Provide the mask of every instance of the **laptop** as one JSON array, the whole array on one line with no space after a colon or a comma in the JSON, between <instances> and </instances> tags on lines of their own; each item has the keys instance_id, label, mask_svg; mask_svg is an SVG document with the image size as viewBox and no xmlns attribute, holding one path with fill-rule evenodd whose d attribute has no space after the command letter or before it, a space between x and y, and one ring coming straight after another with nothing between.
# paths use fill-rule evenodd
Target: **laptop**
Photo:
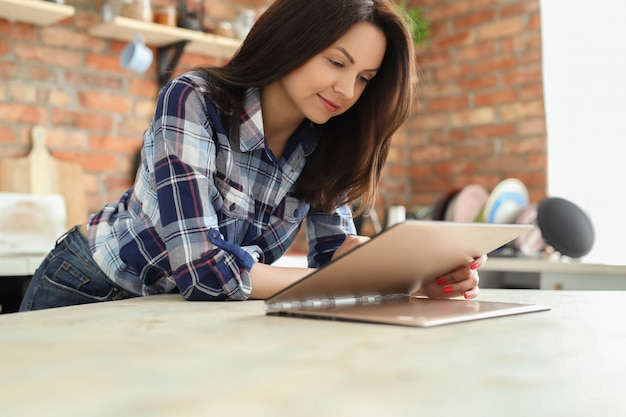
<instances>
[{"instance_id":1,"label":"laptop","mask_svg":"<svg viewBox=\"0 0 626 417\"><path fill-rule=\"evenodd\" d=\"M500 248L531 229L531 225L471 223L419 220L408 220L390 227L358 247L282 290L265 300L266 315L353 321L421 327L430 327L445 324L546 310L551 308L543 305L458 299L434 299L410 296L412 292L436 280L443 275L471 262L476 258Z\"/></svg>"}]
</instances>

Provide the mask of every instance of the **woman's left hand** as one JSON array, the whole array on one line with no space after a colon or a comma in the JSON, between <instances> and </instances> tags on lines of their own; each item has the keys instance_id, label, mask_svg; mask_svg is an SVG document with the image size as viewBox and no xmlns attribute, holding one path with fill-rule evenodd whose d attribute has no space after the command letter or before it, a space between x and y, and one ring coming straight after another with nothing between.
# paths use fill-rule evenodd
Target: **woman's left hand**
<instances>
[{"instance_id":1,"label":"woman's left hand","mask_svg":"<svg viewBox=\"0 0 626 417\"><path fill-rule=\"evenodd\" d=\"M466 299L472 299L478 296L480 291L478 286L479 280L478 270L487 260L487 255L483 255L470 263L459 268L441 277L430 284L421 288L412 294L415 296L427 296L431 298L444 298L463 297Z\"/></svg>"}]
</instances>

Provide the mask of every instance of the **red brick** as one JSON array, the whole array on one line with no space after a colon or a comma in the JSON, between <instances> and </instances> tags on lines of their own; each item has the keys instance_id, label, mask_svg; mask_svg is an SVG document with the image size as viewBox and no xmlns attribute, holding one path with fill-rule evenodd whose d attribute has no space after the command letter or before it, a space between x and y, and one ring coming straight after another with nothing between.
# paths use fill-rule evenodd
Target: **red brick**
<instances>
[{"instance_id":1,"label":"red brick","mask_svg":"<svg viewBox=\"0 0 626 417\"><path fill-rule=\"evenodd\" d=\"M68 110L56 109L51 112L51 120L53 125L82 128L98 131L110 131L113 126L113 117L91 113L74 111Z\"/></svg>"},{"instance_id":2,"label":"red brick","mask_svg":"<svg viewBox=\"0 0 626 417\"><path fill-rule=\"evenodd\" d=\"M438 51L421 54L417 54L417 65L422 68L430 68L450 64L452 59L449 51Z\"/></svg>"},{"instance_id":3,"label":"red brick","mask_svg":"<svg viewBox=\"0 0 626 417\"><path fill-rule=\"evenodd\" d=\"M541 49L541 36L539 32L525 32L517 36L501 40L501 46L502 52L506 54L517 53L523 53L531 49Z\"/></svg>"},{"instance_id":4,"label":"red brick","mask_svg":"<svg viewBox=\"0 0 626 417\"><path fill-rule=\"evenodd\" d=\"M117 167L117 162L118 156L116 155L91 152L88 154L60 154L57 156L61 159L72 160L79 163L85 172L94 172L115 171Z\"/></svg>"},{"instance_id":5,"label":"red brick","mask_svg":"<svg viewBox=\"0 0 626 417\"><path fill-rule=\"evenodd\" d=\"M88 53L85 58L85 66L90 69L106 72L129 74L128 71L121 67L120 63L119 56L113 55L107 55L95 53Z\"/></svg>"},{"instance_id":6,"label":"red brick","mask_svg":"<svg viewBox=\"0 0 626 417\"><path fill-rule=\"evenodd\" d=\"M130 113L132 108L132 98L118 94L112 94L96 91L83 91L78 94L78 100L81 108L114 113L121 113L123 114Z\"/></svg>"},{"instance_id":7,"label":"red brick","mask_svg":"<svg viewBox=\"0 0 626 417\"><path fill-rule=\"evenodd\" d=\"M0 120L15 123L41 124L45 124L46 118L46 110L38 106L13 103L0 103Z\"/></svg>"},{"instance_id":8,"label":"red brick","mask_svg":"<svg viewBox=\"0 0 626 417\"><path fill-rule=\"evenodd\" d=\"M431 42L430 42L433 48L439 48L443 49L447 48L451 48L468 45L473 41L473 36L471 32L461 32L459 33L455 33L450 35L433 38Z\"/></svg>"},{"instance_id":9,"label":"red brick","mask_svg":"<svg viewBox=\"0 0 626 417\"><path fill-rule=\"evenodd\" d=\"M529 17L528 28L528 30L533 31L540 31L541 27L541 18L539 13L538 13Z\"/></svg>"},{"instance_id":10,"label":"red brick","mask_svg":"<svg viewBox=\"0 0 626 417\"><path fill-rule=\"evenodd\" d=\"M536 14L539 10L539 2L534 2L525 1L503 6L500 12L500 18L506 18L511 16L522 15Z\"/></svg>"},{"instance_id":11,"label":"red brick","mask_svg":"<svg viewBox=\"0 0 626 417\"><path fill-rule=\"evenodd\" d=\"M456 1L450 4L438 5L442 3L440 1L437 6L430 8L427 15L428 19L432 21L442 20L448 18L465 14L470 10L468 1L464 0Z\"/></svg>"},{"instance_id":12,"label":"red brick","mask_svg":"<svg viewBox=\"0 0 626 417\"><path fill-rule=\"evenodd\" d=\"M473 71L476 73L484 74L486 73L502 71L507 69L514 68L520 63L516 57L508 56L510 57L498 57L477 62L474 66Z\"/></svg>"},{"instance_id":13,"label":"red brick","mask_svg":"<svg viewBox=\"0 0 626 417\"><path fill-rule=\"evenodd\" d=\"M38 33L37 31L38 27L36 26L24 23L18 22L12 24L4 20L0 21L5 23L0 26L0 34L2 34L1 38L9 39L13 42L23 41L32 42L37 40Z\"/></svg>"},{"instance_id":14,"label":"red brick","mask_svg":"<svg viewBox=\"0 0 626 417\"><path fill-rule=\"evenodd\" d=\"M490 10L481 11L462 16L454 19L453 25L455 29L464 28L470 28L475 27L486 22L493 20L496 11Z\"/></svg>"},{"instance_id":15,"label":"red brick","mask_svg":"<svg viewBox=\"0 0 626 417\"><path fill-rule=\"evenodd\" d=\"M465 64L453 65L436 69L434 72L434 79L439 82L444 81L450 80L454 80L467 77L468 74L471 74L471 68L470 64L466 63Z\"/></svg>"},{"instance_id":16,"label":"red brick","mask_svg":"<svg viewBox=\"0 0 626 417\"><path fill-rule=\"evenodd\" d=\"M143 97L148 97L155 98L158 93L158 87L157 83L152 80L148 80L140 78L134 78L130 80L129 92L134 96Z\"/></svg>"},{"instance_id":17,"label":"red brick","mask_svg":"<svg viewBox=\"0 0 626 417\"><path fill-rule=\"evenodd\" d=\"M425 146L415 147L411 149L410 153L410 157L411 163L419 163L432 161L436 161L449 158L451 154L451 150L449 146L444 146L432 145L430 146Z\"/></svg>"},{"instance_id":18,"label":"red brick","mask_svg":"<svg viewBox=\"0 0 626 417\"><path fill-rule=\"evenodd\" d=\"M421 85L418 91L418 104L420 101L424 101L424 99L435 98L439 98L443 96L450 96L453 92L453 86L447 83L425 83Z\"/></svg>"},{"instance_id":19,"label":"red brick","mask_svg":"<svg viewBox=\"0 0 626 417\"><path fill-rule=\"evenodd\" d=\"M428 112L439 112L467 108L469 103L469 98L466 96L458 96L456 97L447 97L441 98L437 100L433 100L429 101L428 106Z\"/></svg>"},{"instance_id":20,"label":"red brick","mask_svg":"<svg viewBox=\"0 0 626 417\"><path fill-rule=\"evenodd\" d=\"M477 94L474 101L477 106L491 106L499 104L508 103L512 102L518 99L518 94L516 90L510 89L508 90L499 90L493 93Z\"/></svg>"},{"instance_id":21,"label":"red brick","mask_svg":"<svg viewBox=\"0 0 626 417\"><path fill-rule=\"evenodd\" d=\"M501 4L503 0L471 0L470 3L470 8L473 10L478 10L491 6L496 6Z\"/></svg>"},{"instance_id":22,"label":"red brick","mask_svg":"<svg viewBox=\"0 0 626 417\"><path fill-rule=\"evenodd\" d=\"M502 153L507 154L522 155L529 154L546 153L546 140L545 131L543 135L527 136L523 138L508 139L502 143Z\"/></svg>"},{"instance_id":23,"label":"red brick","mask_svg":"<svg viewBox=\"0 0 626 417\"><path fill-rule=\"evenodd\" d=\"M450 122L451 126L457 127L490 124L494 122L496 118L496 112L494 108L486 107L461 111L456 111L451 114Z\"/></svg>"},{"instance_id":24,"label":"red brick","mask_svg":"<svg viewBox=\"0 0 626 417\"><path fill-rule=\"evenodd\" d=\"M149 126L150 120L138 118L126 118L121 122L119 124L119 134L124 136L133 137L142 137L144 132Z\"/></svg>"},{"instance_id":25,"label":"red brick","mask_svg":"<svg viewBox=\"0 0 626 417\"><path fill-rule=\"evenodd\" d=\"M500 173L506 175L509 173L514 173L516 174L525 170L526 162L524 155L494 155L482 159L478 162L479 172L486 173Z\"/></svg>"},{"instance_id":26,"label":"red brick","mask_svg":"<svg viewBox=\"0 0 626 417\"><path fill-rule=\"evenodd\" d=\"M15 49L16 55L19 59L45 63L48 64L68 68L75 68L82 65L82 56L80 52L70 51L61 49L28 44L16 44Z\"/></svg>"},{"instance_id":27,"label":"red brick","mask_svg":"<svg viewBox=\"0 0 626 417\"><path fill-rule=\"evenodd\" d=\"M141 138L132 138L112 136L94 135L90 139L90 149L96 151L104 151L119 154L135 154L141 145Z\"/></svg>"},{"instance_id":28,"label":"red brick","mask_svg":"<svg viewBox=\"0 0 626 417\"><path fill-rule=\"evenodd\" d=\"M454 161L471 159L475 160L481 157L489 156L494 153L494 147L493 142L485 142L481 141L480 143L473 142L469 142L464 146L458 145L453 148L453 152L452 156Z\"/></svg>"},{"instance_id":29,"label":"red brick","mask_svg":"<svg viewBox=\"0 0 626 417\"><path fill-rule=\"evenodd\" d=\"M545 172L521 172L515 176L516 178L523 182L527 188L542 187L546 182L546 177Z\"/></svg>"},{"instance_id":30,"label":"red brick","mask_svg":"<svg viewBox=\"0 0 626 417\"><path fill-rule=\"evenodd\" d=\"M77 32L74 28L70 27L56 26L49 26L41 28L41 41L43 45L73 49L81 49L88 50L92 52L102 51L105 47L107 42L104 39L91 37L85 33Z\"/></svg>"},{"instance_id":31,"label":"red brick","mask_svg":"<svg viewBox=\"0 0 626 417\"><path fill-rule=\"evenodd\" d=\"M413 181L412 188L413 193L426 193L430 192L434 193L439 196L443 195L445 192L449 191L452 187L451 182L449 178L443 178L436 176L431 175L431 176L419 178Z\"/></svg>"},{"instance_id":32,"label":"red brick","mask_svg":"<svg viewBox=\"0 0 626 417\"><path fill-rule=\"evenodd\" d=\"M480 41L505 38L520 34L525 30L525 23L523 18L519 17L506 19L483 25L476 29L476 36L478 41Z\"/></svg>"},{"instance_id":33,"label":"red brick","mask_svg":"<svg viewBox=\"0 0 626 417\"><path fill-rule=\"evenodd\" d=\"M520 100L531 100L541 98L543 98L543 85L541 81L536 83L522 86L520 93Z\"/></svg>"},{"instance_id":34,"label":"red brick","mask_svg":"<svg viewBox=\"0 0 626 417\"><path fill-rule=\"evenodd\" d=\"M544 171L548 163L547 159L547 155L544 153L538 153L534 154L529 152L527 155L527 165L530 170L535 171ZM545 137L544 140L545 143Z\"/></svg>"},{"instance_id":35,"label":"red brick","mask_svg":"<svg viewBox=\"0 0 626 417\"><path fill-rule=\"evenodd\" d=\"M464 91L474 91L484 89L488 89L496 87L498 84L499 80L497 75L492 75L488 76L480 76L463 80L458 80L455 84L458 88Z\"/></svg>"},{"instance_id":36,"label":"red brick","mask_svg":"<svg viewBox=\"0 0 626 417\"><path fill-rule=\"evenodd\" d=\"M423 114L417 117L413 117L410 121L410 130L418 130L425 129L429 130L435 128L442 128L447 126L447 116L440 114Z\"/></svg>"},{"instance_id":37,"label":"red brick","mask_svg":"<svg viewBox=\"0 0 626 417\"><path fill-rule=\"evenodd\" d=\"M502 119L508 121L521 120L545 115L543 100L533 100L535 101L522 102L518 102L501 106L499 110Z\"/></svg>"},{"instance_id":38,"label":"red brick","mask_svg":"<svg viewBox=\"0 0 626 417\"><path fill-rule=\"evenodd\" d=\"M14 144L16 141L15 133L11 127L7 126L0 125L0 145L7 145Z\"/></svg>"},{"instance_id":39,"label":"red brick","mask_svg":"<svg viewBox=\"0 0 626 417\"><path fill-rule=\"evenodd\" d=\"M118 176L109 175L104 177L102 181L110 192L119 196L120 196L130 188L133 184L133 179L128 176L123 178Z\"/></svg>"},{"instance_id":40,"label":"red brick","mask_svg":"<svg viewBox=\"0 0 626 417\"><path fill-rule=\"evenodd\" d=\"M515 125L511 123L509 124L504 124L490 125L475 127L470 130L470 137L473 139L484 139L497 137L510 136L514 134L517 129Z\"/></svg>"},{"instance_id":41,"label":"red brick","mask_svg":"<svg viewBox=\"0 0 626 417\"><path fill-rule=\"evenodd\" d=\"M6 55L10 52L11 48L8 42L2 41L0 41L0 56Z\"/></svg>"},{"instance_id":42,"label":"red brick","mask_svg":"<svg viewBox=\"0 0 626 417\"><path fill-rule=\"evenodd\" d=\"M79 88L104 89L109 92L118 91L123 91L123 86L122 77L118 75L87 73L89 72L79 71L66 71L65 78L67 85ZM118 60L115 65L119 65Z\"/></svg>"},{"instance_id":43,"label":"red brick","mask_svg":"<svg viewBox=\"0 0 626 417\"><path fill-rule=\"evenodd\" d=\"M519 127L518 131L520 135L528 135L545 134L546 130L546 123L544 117L539 117L537 118L522 120L519 123Z\"/></svg>"},{"instance_id":44,"label":"red brick","mask_svg":"<svg viewBox=\"0 0 626 417\"><path fill-rule=\"evenodd\" d=\"M469 161L461 159L460 160L450 161L443 162L435 165L434 169L434 173L438 175L446 176L450 176L454 177L472 173L476 171L476 165L473 161Z\"/></svg>"},{"instance_id":45,"label":"red brick","mask_svg":"<svg viewBox=\"0 0 626 417\"><path fill-rule=\"evenodd\" d=\"M488 57L492 57L496 52L497 48L497 44L494 42L482 42L479 44L475 44L463 47L455 51L454 57L456 62L473 61L481 58Z\"/></svg>"},{"instance_id":46,"label":"red brick","mask_svg":"<svg viewBox=\"0 0 626 417\"><path fill-rule=\"evenodd\" d=\"M13 62L0 62L0 79L5 80L10 79L15 77L18 72L17 71L17 64Z\"/></svg>"},{"instance_id":47,"label":"red brick","mask_svg":"<svg viewBox=\"0 0 626 417\"><path fill-rule=\"evenodd\" d=\"M46 142L51 149L71 149L83 151L88 150L88 134L84 130L62 129L54 128L56 129L48 129Z\"/></svg>"},{"instance_id":48,"label":"red brick","mask_svg":"<svg viewBox=\"0 0 626 417\"><path fill-rule=\"evenodd\" d=\"M19 71L16 72L12 78L19 79L19 80L36 81L59 84L62 80L58 77L53 69L48 66L44 64L37 64L30 63L26 64L22 63L19 68Z\"/></svg>"},{"instance_id":49,"label":"red brick","mask_svg":"<svg viewBox=\"0 0 626 417\"><path fill-rule=\"evenodd\" d=\"M468 136L466 130L464 129L451 129L448 135L448 139L451 141L462 141L466 140Z\"/></svg>"},{"instance_id":50,"label":"red brick","mask_svg":"<svg viewBox=\"0 0 626 417\"><path fill-rule=\"evenodd\" d=\"M516 70L508 73L504 74L503 79L504 83L508 85L519 84L525 84L542 80L542 70L540 66L536 66L529 68Z\"/></svg>"}]
</instances>

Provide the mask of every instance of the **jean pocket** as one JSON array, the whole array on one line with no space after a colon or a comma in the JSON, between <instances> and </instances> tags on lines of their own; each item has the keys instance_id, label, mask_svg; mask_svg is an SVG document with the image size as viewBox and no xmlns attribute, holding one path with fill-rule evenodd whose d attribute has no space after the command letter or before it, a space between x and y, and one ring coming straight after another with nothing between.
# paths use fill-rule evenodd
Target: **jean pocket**
<instances>
[{"instance_id":1,"label":"jean pocket","mask_svg":"<svg viewBox=\"0 0 626 417\"><path fill-rule=\"evenodd\" d=\"M51 262L47 270L43 272L42 279L47 285L59 291L77 296L87 301L94 302L105 301L113 299L117 290L107 279L103 277L101 272L92 276L82 272L71 263L63 259L61 262Z\"/></svg>"}]
</instances>

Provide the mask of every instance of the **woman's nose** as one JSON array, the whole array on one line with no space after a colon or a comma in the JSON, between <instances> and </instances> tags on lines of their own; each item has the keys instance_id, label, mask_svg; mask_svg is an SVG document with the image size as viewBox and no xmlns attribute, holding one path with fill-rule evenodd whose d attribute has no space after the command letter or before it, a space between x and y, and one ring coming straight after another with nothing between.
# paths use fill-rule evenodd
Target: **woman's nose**
<instances>
[{"instance_id":1,"label":"woman's nose","mask_svg":"<svg viewBox=\"0 0 626 417\"><path fill-rule=\"evenodd\" d=\"M334 88L335 91L340 94L346 99L349 100L353 98L355 93L355 78L351 76L341 76L336 82Z\"/></svg>"}]
</instances>

